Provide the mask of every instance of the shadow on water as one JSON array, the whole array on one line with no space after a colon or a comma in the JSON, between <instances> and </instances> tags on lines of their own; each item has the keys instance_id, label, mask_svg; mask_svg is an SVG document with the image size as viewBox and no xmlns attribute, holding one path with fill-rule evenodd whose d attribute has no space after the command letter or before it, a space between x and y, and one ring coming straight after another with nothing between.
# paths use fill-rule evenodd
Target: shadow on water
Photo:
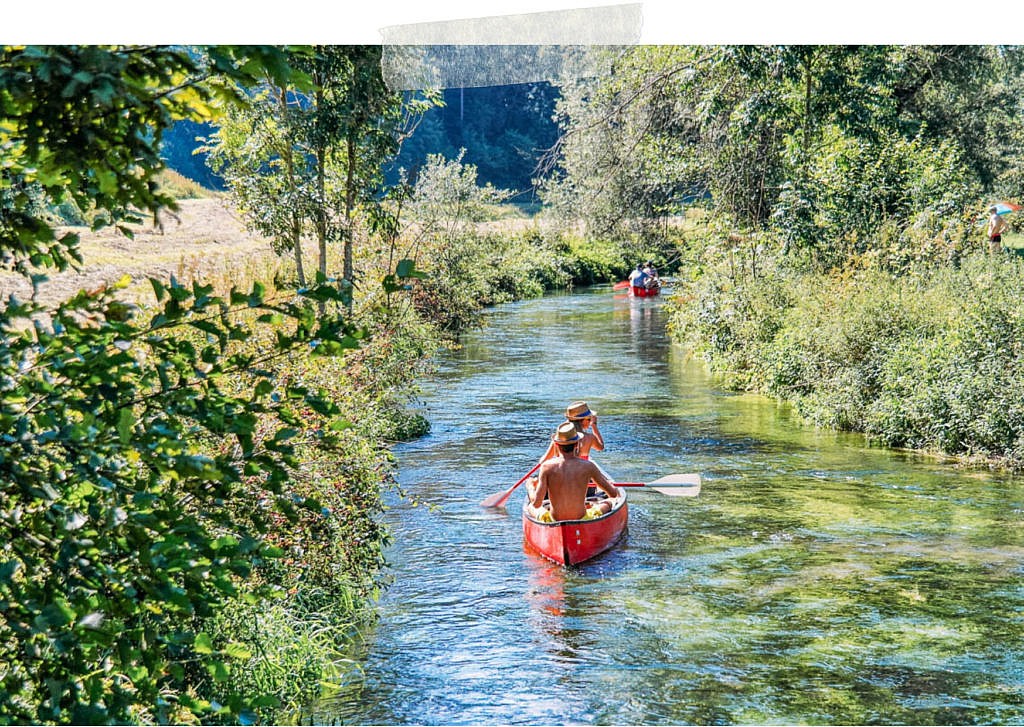
<instances>
[{"instance_id":1,"label":"shadow on water","mask_svg":"<svg viewBox=\"0 0 1024 727\"><path fill-rule=\"evenodd\" d=\"M394 583L380 601L380 621L354 656L358 664L314 721L344 724L1003 724L1024 722L1024 487L1019 479L953 469L922 457L870 447L859 437L805 429L773 401L718 389L701 364L667 341L661 301L620 298L603 289L501 306L489 314L489 325L444 359L423 397L432 433L397 448L402 487L417 499L440 506L433 511L394 500L386 516L396 538L388 553ZM596 457L620 481L648 480L674 472L702 472L705 481L699 498L673 498L640 489L630 492L630 530L615 548L581 567L559 568L523 549L520 519L521 487L503 512L480 509L483 497L506 489L534 465L568 401L584 397L596 411L608 448Z\"/></svg>"}]
</instances>

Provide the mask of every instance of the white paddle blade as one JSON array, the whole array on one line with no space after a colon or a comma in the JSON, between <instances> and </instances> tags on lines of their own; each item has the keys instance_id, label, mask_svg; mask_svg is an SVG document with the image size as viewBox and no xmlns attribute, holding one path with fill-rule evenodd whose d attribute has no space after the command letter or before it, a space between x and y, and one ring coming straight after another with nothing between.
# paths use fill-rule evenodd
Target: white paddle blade
<instances>
[{"instance_id":1,"label":"white paddle blade","mask_svg":"<svg viewBox=\"0 0 1024 727\"><path fill-rule=\"evenodd\" d=\"M701 476L697 473L690 473L686 474L674 474L663 477L646 484L646 487L666 495L680 497L694 497L699 495L701 487Z\"/></svg>"}]
</instances>

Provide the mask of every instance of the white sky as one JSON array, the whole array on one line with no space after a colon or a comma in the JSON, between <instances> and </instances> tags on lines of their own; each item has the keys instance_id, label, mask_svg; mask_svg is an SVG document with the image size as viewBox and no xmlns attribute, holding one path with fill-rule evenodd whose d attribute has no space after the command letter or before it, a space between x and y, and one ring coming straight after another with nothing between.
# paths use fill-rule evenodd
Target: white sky
<instances>
[{"instance_id":1,"label":"white sky","mask_svg":"<svg viewBox=\"0 0 1024 727\"><path fill-rule=\"evenodd\" d=\"M302 43L381 44L381 29L390 26L634 3L599 0L333 0L279 0L272 2L223 3L216 0L175 0L159 3L130 0L17 0L6 2L0 17L0 43ZM1019 43L1024 41L1019 1L1000 0L977 6L962 2L940 3L936 0L855 0L849 3L826 0L638 0L643 20L639 42L655 44L690 43ZM530 43L530 38L508 38L509 43Z\"/></svg>"}]
</instances>

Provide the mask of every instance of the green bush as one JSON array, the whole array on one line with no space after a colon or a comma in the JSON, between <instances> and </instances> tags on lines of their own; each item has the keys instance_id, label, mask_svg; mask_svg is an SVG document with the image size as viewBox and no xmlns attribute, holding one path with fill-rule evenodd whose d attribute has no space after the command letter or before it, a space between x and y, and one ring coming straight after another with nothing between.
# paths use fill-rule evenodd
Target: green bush
<instances>
[{"instance_id":1,"label":"green bush","mask_svg":"<svg viewBox=\"0 0 1024 727\"><path fill-rule=\"evenodd\" d=\"M815 268L826 269L843 266L851 256L872 253L893 269L903 269L926 256L942 259L956 253L971 232L969 212L980 193L960 150L953 141L931 142L921 137L909 140L891 132L873 140L846 136L835 127L825 131L820 152L806 168L803 176L784 185L772 215L774 227L792 250L800 251Z\"/></svg>"},{"instance_id":2,"label":"green bush","mask_svg":"<svg viewBox=\"0 0 1024 727\"><path fill-rule=\"evenodd\" d=\"M573 237L564 238L560 247L566 261L565 265L573 284L583 286L621 280L625 278L636 263L627 259L620 245L606 239Z\"/></svg>"},{"instance_id":3,"label":"green bush","mask_svg":"<svg viewBox=\"0 0 1024 727\"><path fill-rule=\"evenodd\" d=\"M967 255L961 267L916 268L906 275L860 268L829 276L795 271L783 265L767 265L760 276L732 276L721 262L694 282L682 285L682 293L673 300L671 335L703 356L725 385L759 392L793 402L799 414L815 425L862 432L886 445L936 451L971 459L976 458L1018 469L1024 468L1024 320L1019 304L1019 291L1024 283L1024 263L1015 258Z\"/></svg>"}]
</instances>

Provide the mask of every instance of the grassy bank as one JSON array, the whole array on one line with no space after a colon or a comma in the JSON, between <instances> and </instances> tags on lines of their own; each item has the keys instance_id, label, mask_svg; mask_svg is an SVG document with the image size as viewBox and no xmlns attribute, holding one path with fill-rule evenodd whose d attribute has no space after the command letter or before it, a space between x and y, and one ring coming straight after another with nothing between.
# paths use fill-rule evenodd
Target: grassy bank
<instances>
[{"instance_id":1,"label":"grassy bank","mask_svg":"<svg viewBox=\"0 0 1024 727\"><path fill-rule=\"evenodd\" d=\"M898 275L877 269L854 269L828 276L794 271L774 259L765 259L756 275L718 266L687 285L673 303L671 334L705 358L727 387L756 391L794 403L799 414L814 425L860 432L882 444L951 455L963 460L1024 471L1024 318L1019 301L1024 280L1024 261L1015 255L991 256L978 253L967 256L960 266L918 268Z\"/></svg>"}]
</instances>

